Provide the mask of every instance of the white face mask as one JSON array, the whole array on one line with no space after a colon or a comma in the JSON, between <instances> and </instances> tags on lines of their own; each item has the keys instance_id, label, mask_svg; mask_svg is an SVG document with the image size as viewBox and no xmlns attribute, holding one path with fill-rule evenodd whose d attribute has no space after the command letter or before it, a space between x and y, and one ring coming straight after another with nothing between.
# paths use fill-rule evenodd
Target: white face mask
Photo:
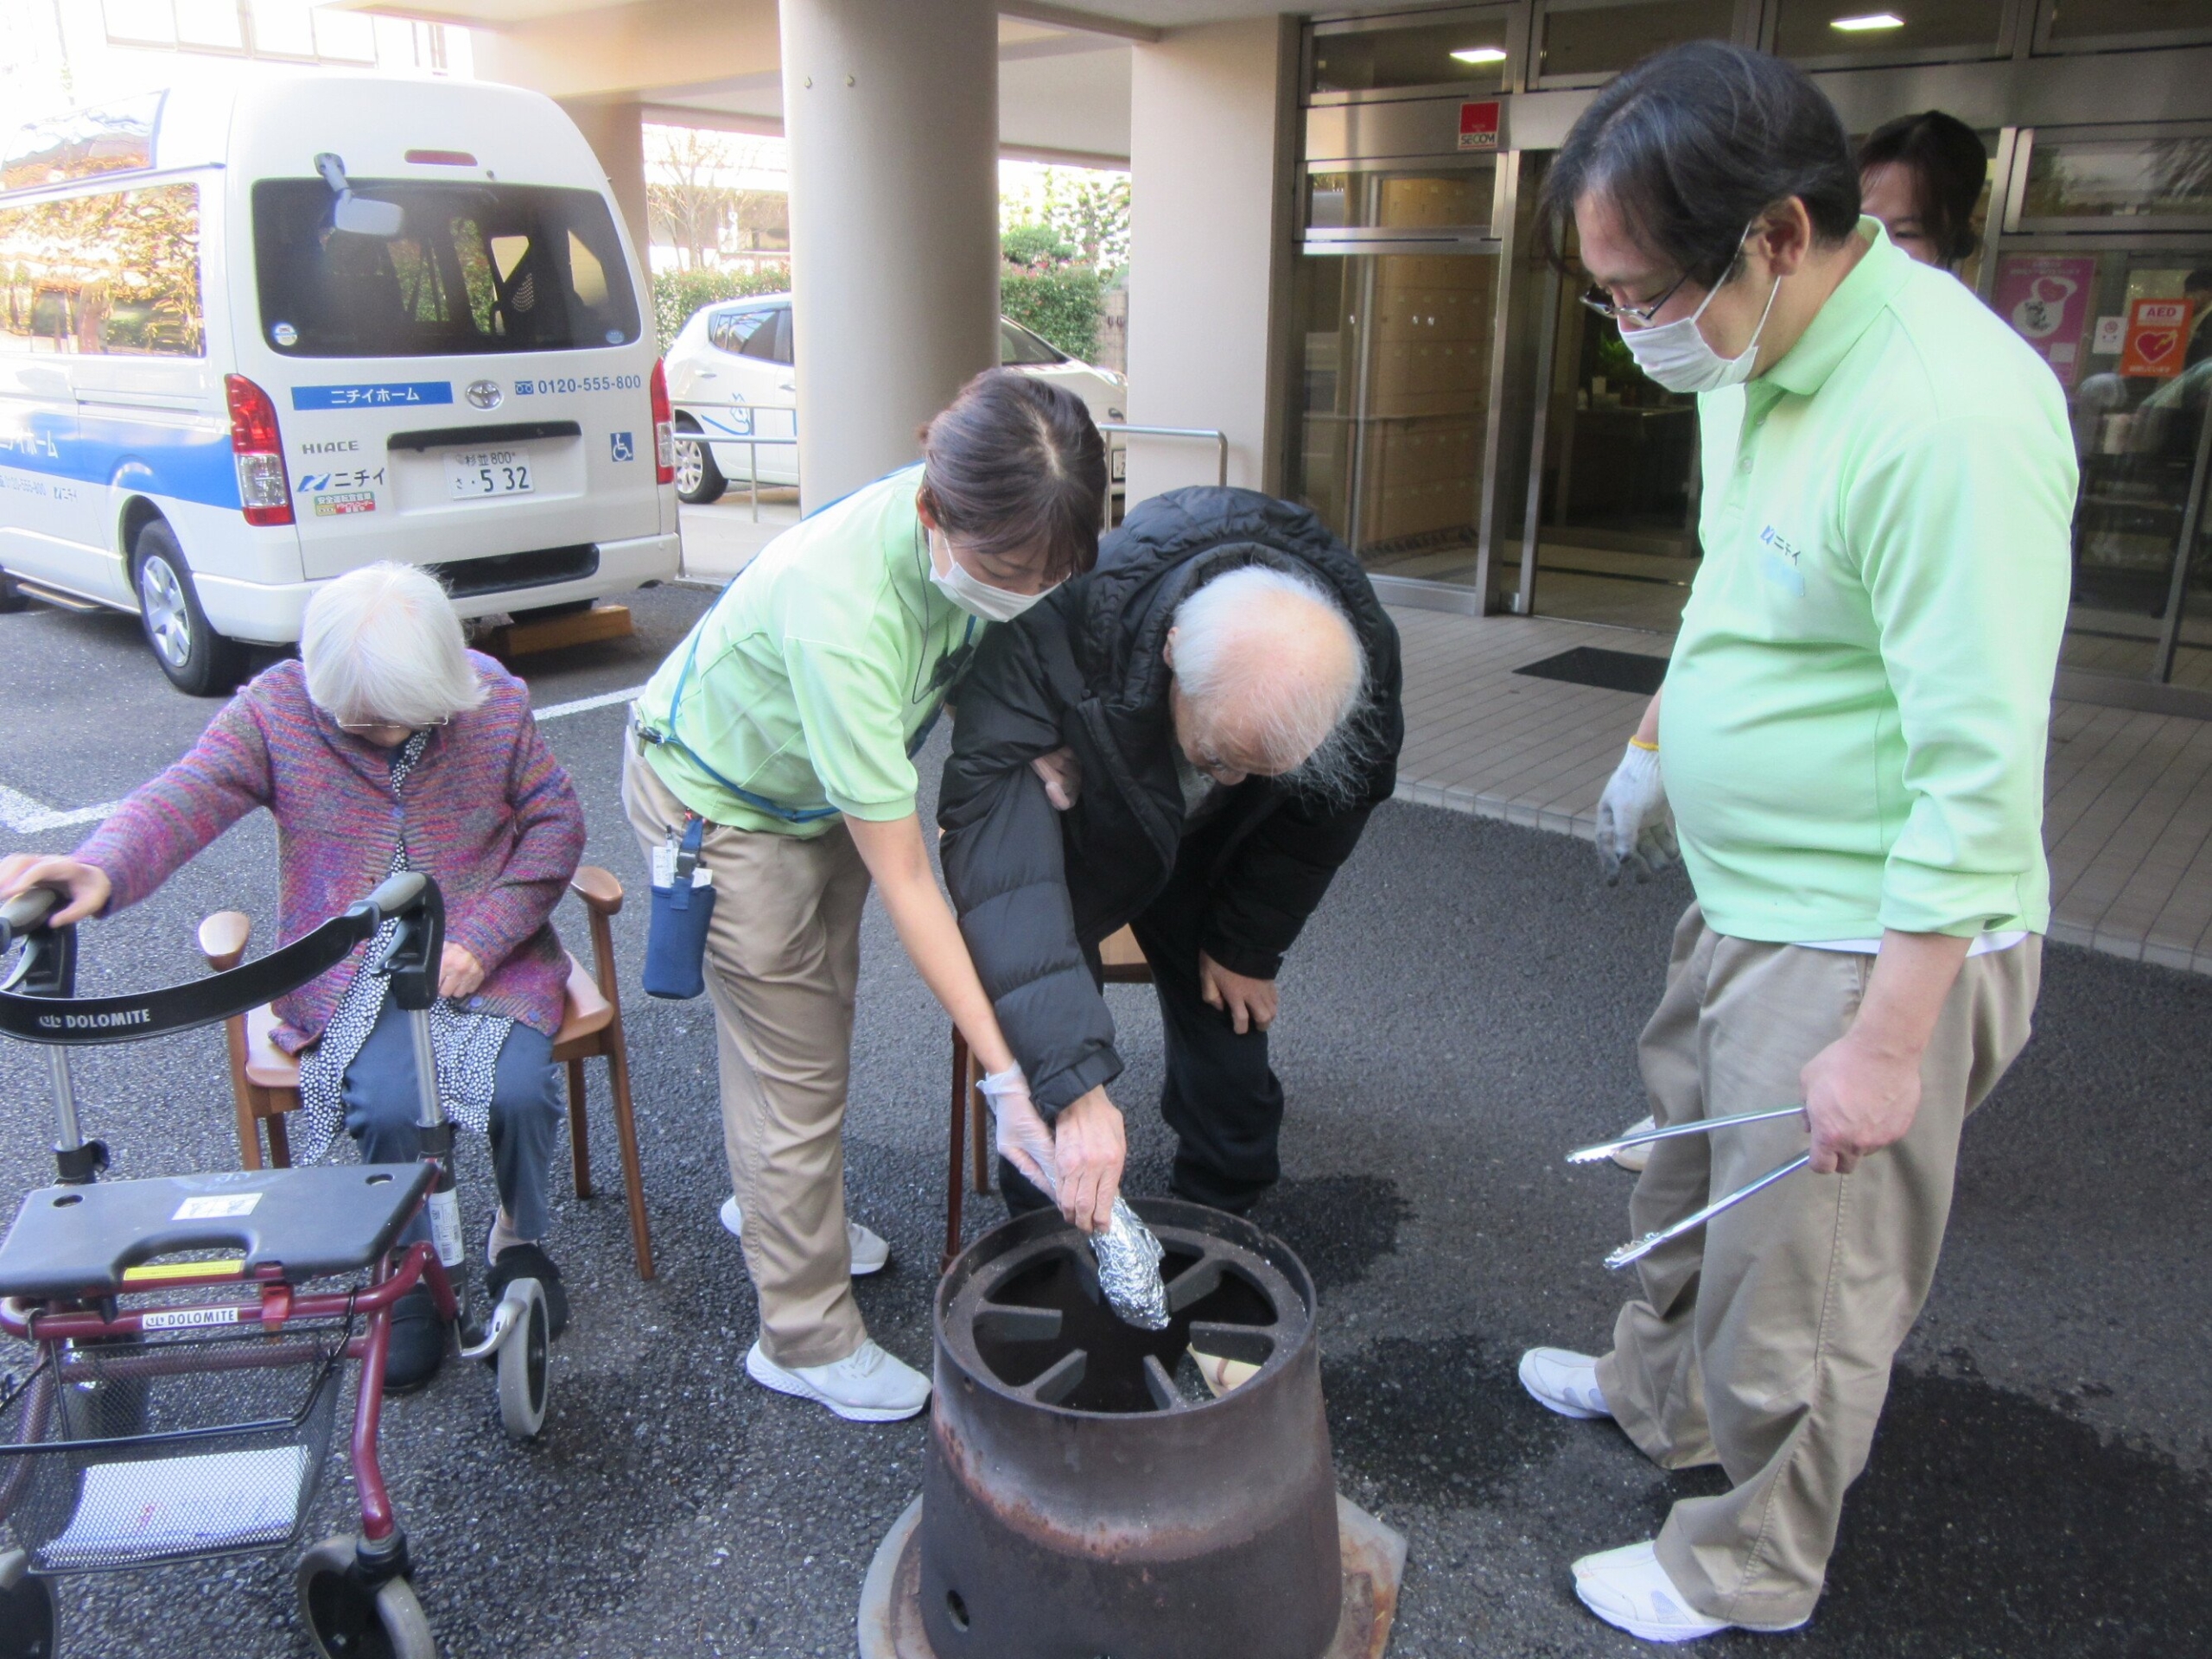
<instances>
[{"instance_id":1,"label":"white face mask","mask_svg":"<svg viewBox=\"0 0 2212 1659\"><path fill-rule=\"evenodd\" d=\"M982 620L996 622L1010 622L1021 615L1051 592L1050 588L1033 594L1021 594L993 586L971 574L953 555L949 542L944 543L947 569L940 572L936 564L933 550L940 537L933 537L930 579L943 595L958 608Z\"/></svg>"},{"instance_id":2,"label":"white face mask","mask_svg":"<svg viewBox=\"0 0 2212 1659\"><path fill-rule=\"evenodd\" d=\"M1722 357L1706 340L1696 324L1721 288L1712 289L1691 315L1662 325L1641 328L1621 327L1621 338L1642 372L1666 391L1680 394L1703 393L1741 384L1751 377L1761 337L1782 279L1777 276L1757 329L1745 351L1733 359Z\"/></svg>"}]
</instances>

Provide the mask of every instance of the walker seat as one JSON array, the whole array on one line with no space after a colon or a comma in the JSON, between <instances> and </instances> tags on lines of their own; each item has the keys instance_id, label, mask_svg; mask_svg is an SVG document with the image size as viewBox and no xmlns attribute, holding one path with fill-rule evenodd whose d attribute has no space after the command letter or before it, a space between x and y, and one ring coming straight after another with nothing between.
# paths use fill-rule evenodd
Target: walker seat
<instances>
[{"instance_id":1,"label":"walker seat","mask_svg":"<svg viewBox=\"0 0 2212 1659\"><path fill-rule=\"evenodd\" d=\"M0 1295L31 1300L99 1297L162 1287L162 1271L144 1266L156 1258L191 1252L241 1252L238 1277L251 1280L277 1278L291 1285L363 1268L385 1255L420 1204L435 1173L429 1163L336 1166L185 1175L46 1187L26 1196L0 1249ZM226 1265L204 1260L175 1264L177 1274L204 1276Z\"/></svg>"}]
</instances>

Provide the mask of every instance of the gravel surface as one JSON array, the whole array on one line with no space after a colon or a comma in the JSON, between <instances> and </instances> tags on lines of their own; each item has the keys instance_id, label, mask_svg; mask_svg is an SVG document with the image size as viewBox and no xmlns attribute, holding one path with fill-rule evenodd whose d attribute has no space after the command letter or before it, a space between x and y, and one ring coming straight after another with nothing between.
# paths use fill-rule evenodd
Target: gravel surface
<instances>
[{"instance_id":1,"label":"gravel surface","mask_svg":"<svg viewBox=\"0 0 2212 1659\"><path fill-rule=\"evenodd\" d=\"M1674 1496L1710 1489L1715 1475L1659 1472L1610 1427L1550 1417L1519 1393L1512 1365L1526 1344L1599 1345L1624 1285L1599 1259L1625 1236L1626 1175L1565 1166L1560 1154L1643 1115L1631 1045L1658 988L1681 880L1608 891L1579 842L1417 807L1386 807L1289 962L1276 1055L1290 1097L1283 1182L1256 1217L1298 1249L1319 1281L1330 1415L1342 1486L1411 1541L1395 1655L1624 1655L1643 1650L1584 1613L1567 1585L1573 1556L1649 1535ZM2209 1120L2202 1068L2212 982L2054 947L2036 1041L1967 1132L1948 1251L1929 1312L1907 1346L1869 1471L1852 1495L1826 1600L1802 1636L1715 1639L1702 1652L1864 1656L2184 1655L2204 1652L2212 1623L2212 1447L2204 1424ZM488 1373L461 1364L385 1414L385 1461L441 1646L451 1656L846 1656L868 1557L918 1484L923 1424L855 1427L744 1379L755 1313L739 1254L714 1214L724 1192L708 1008L625 998L659 1279L633 1275L615 1145L594 1066L593 1151L602 1197L578 1203L560 1171L552 1241L575 1304L540 1443L505 1440ZM873 1335L924 1364L943 1205L946 1025L870 907L847 1147L853 1211L892 1241L893 1268L857 1290ZM181 752L213 709L171 692L123 617L0 616L0 784L63 809L111 799ZM303 1656L286 1554L62 1584L71 1655ZM84 1111L127 1177L235 1163L219 1034L92 1052L78 1067ZM193 976L196 919L228 905L273 914L273 836L264 817L240 825L140 909L84 932L86 992ZM673 587L637 595L639 638L525 664L540 707L639 683L708 596ZM591 816L590 853L636 892L643 874L616 801L620 706L548 724ZM1145 989L1120 988L1135 1191L1162 1190L1170 1148L1157 1119L1159 1030ZM41 1057L0 1047L0 1185L16 1193L45 1182L50 1126ZM334 1458L317 1530L346 1530L353 1487ZM488 1221L488 1170L472 1143L462 1172L475 1230ZM645 913L633 903L615 930L632 987ZM80 830L0 839L0 847L67 850ZM572 948L585 948L582 912L571 902L559 918Z\"/></svg>"}]
</instances>

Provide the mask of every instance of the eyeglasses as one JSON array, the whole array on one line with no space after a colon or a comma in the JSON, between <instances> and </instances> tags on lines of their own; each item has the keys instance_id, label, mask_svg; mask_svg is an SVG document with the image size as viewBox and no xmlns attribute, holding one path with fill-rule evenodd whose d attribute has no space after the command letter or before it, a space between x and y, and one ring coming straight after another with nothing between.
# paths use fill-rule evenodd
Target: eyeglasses
<instances>
[{"instance_id":1,"label":"eyeglasses","mask_svg":"<svg viewBox=\"0 0 2212 1659\"><path fill-rule=\"evenodd\" d=\"M1608 296L1606 289L1594 283L1588 291L1579 296L1582 304L1605 319L1617 322L1625 318L1638 327L1649 326L1656 315L1690 279L1687 271L1653 301L1641 306L1623 306L1614 304Z\"/></svg>"},{"instance_id":2,"label":"eyeglasses","mask_svg":"<svg viewBox=\"0 0 2212 1659\"><path fill-rule=\"evenodd\" d=\"M445 727L450 723L450 716L416 723L388 721L351 722L340 721L335 722L340 730L351 734L361 734L403 728L411 733Z\"/></svg>"}]
</instances>

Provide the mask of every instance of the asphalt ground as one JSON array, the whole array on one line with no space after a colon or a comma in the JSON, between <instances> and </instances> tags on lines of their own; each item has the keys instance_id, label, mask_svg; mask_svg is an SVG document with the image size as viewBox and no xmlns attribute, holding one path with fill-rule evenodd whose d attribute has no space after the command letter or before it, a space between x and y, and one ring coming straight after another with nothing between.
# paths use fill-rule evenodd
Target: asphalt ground
<instances>
[{"instance_id":1,"label":"asphalt ground","mask_svg":"<svg viewBox=\"0 0 2212 1659\"><path fill-rule=\"evenodd\" d=\"M1642 1115L1632 1039L1657 992L1681 879L1609 891L1577 841L1397 804L1382 809L1287 968L1276 1052L1290 1098L1283 1183L1257 1217L1299 1250L1319 1280L1330 1422L1343 1489L1408 1536L1411 1551L1394 1655L1615 1656L1641 1651L1573 1600L1567 1563L1580 1554L1649 1535L1674 1496L1713 1489L1711 1472L1672 1477L1649 1466L1611 1427L1553 1418L1520 1394L1512 1366L1526 1344L1601 1345L1624 1284L1599 1259L1626 1236L1624 1174L1565 1166L1560 1154ZM1826 1599L1803 1633L1707 1642L1713 1656L2187 1656L2212 1648L2212 1442L2206 1429L2212 1129L2204 1076L2212 981L2053 947L2035 1042L1967 1130L1948 1253L1928 1312L1905 1348L1869 1471L1852 1493ZM461 1364L385 1415L385 1464L418 1563L416 1584L450 1656L846 1656L868 1557L918 1484L924 1423L861 1428L750 1384L740 1370L756 1320L740 1255L714 1215L724 1192L707 1006L625 999L659 1279L636 1280L598 1067L592 1135L602 1197L580 1204L558 1171L553 1250L575 1302L543 1440L517 1447L500 1433L489 1374ZM874 1335L923 1365L941 1223L947 1027L870 907L847 1142L852 1209L893 1242L893 1268L857 1290ZM181 753L213 709L169 690L125 620L35 610L0 619L0 782L54 808L116 797ZM289 1554L63 1582L70 1654L298 1657ZM78 1066L84 1111L127 1177L234 1164L220 1039L214 1032L87 1053ZM86 992L194 976L197 918L226 906L274 912L273 833L264 817L238 826L140 909L84 930ZM639 683L708 596L672 587L635 596L639 638L525 664L541 707ZM588 805L594 861L637 889L644 874L616 804L619 706L547 725ZM1162 1190L1170 1148L1157 1118L1159 1028L1144 988L1119 988L1135 1192ZM41 1057L0 1048L0 1188L43 1185L50 1118ZM472 1141L462 1174L475 1235L488 1220L489 1173ZM346 1529L353 1489L334 1457L316 1531ZM634 904L617 920L617 948L633 987L645 918ZM67 850L81 830L0 837L8 847ZM558 918L572 947L585 948L574 902Z\"/></svg>"}]
</instances>

